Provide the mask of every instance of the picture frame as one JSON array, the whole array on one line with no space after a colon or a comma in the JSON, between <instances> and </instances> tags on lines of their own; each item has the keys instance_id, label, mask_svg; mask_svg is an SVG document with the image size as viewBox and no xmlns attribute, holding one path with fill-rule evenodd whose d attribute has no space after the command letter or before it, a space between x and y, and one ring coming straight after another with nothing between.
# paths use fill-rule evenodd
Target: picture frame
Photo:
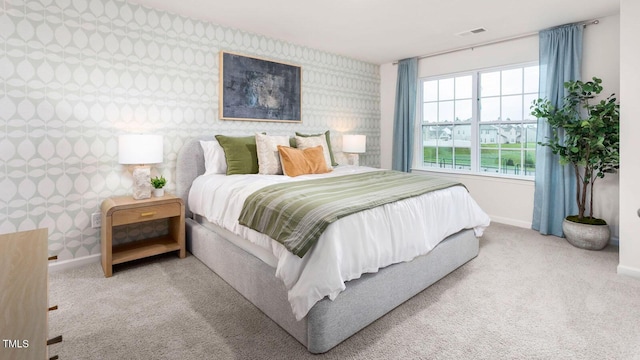
<instances>
[{"instance_id":1,"label":"picture frame","mask_svg":"<svg viewBox=\"0 0 640 360\"><path fill-rule=\"evenodd\" d=\"M270 121L293 123L302 123L301 115L302 95L301 89L302 77L302 70L301 66L224 51L220 51L220 65L219 118L223 120Z\"/></svg>"}]
</instances>

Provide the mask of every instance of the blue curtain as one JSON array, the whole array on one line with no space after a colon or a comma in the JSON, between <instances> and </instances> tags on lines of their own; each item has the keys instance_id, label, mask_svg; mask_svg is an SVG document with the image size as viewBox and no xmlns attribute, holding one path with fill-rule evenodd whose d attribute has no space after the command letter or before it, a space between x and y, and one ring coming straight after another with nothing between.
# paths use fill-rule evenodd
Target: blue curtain
<instances>
[{"instance_id":1,"label":"blue curtain","mask_svg":"<svg viewBox=\"0 0 640 360\"><path fill-rule=\"evenodd\" d=\"M576 193L576 186L573 168L569 165L561 166L559 162L559 157L553 154L548 147L538 145L536 151L536 164L534 206L532 228L543 234L550 234L563 237L562 225L563 219L569 215L577 214ZM539 86L540 98L548 98L554 106L560 107L565 95L564 82L580 79L582 55L583 24L573 24L542 31L539 35ZM545 142L547 137L551 136L552 130L545 119L538 119L537 136L537 141Z\"/></svg>"},{"instance_id":2,"label":"blue curtain","mask_svg":"<svg viewBox=\"0 0 640 360\"><path fill-rule=\"evenodd\" d=\"M418 58L412 58L398 61L398 70L395 107L394 116L394 124L392 158L392 169L406 172L410 172L412 161L414 129L415 129L415 119L417 88L417 80Z\"/></svg>"}]
</instances>

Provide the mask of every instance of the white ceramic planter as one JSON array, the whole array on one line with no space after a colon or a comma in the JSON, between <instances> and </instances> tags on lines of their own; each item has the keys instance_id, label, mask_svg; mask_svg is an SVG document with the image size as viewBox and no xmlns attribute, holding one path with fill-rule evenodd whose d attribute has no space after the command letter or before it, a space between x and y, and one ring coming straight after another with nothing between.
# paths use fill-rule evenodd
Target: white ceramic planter
<instances>
[{"instance_id":1,"label":"white ceramic planter","mask_svg":"<svg viewBox=\"0 0 640 360\"><path fill-rule=\"evenodd\" d=\"M610 229L608 225L592 225L573 222L565 219L563 222L563 232L568 242L579 248L590 250L601 250L606 246L610 238Z\"/></svg>"},{"instance_id":2,"label":"white ceramic planter","mask_svg":"<svg viewBox=\"0 0 640 360\"><path fill-rule=\"evenodd\" d=\"M164 196L164 189L162 188L158 189L154 189L153 192L154 196L156 197L160 197Z\"/></svg>"}]
</instances>

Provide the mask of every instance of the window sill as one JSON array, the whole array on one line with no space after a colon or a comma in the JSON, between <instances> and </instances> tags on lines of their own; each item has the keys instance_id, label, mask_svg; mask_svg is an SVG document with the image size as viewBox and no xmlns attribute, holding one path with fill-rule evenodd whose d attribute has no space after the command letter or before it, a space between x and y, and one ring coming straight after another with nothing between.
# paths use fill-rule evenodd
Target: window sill
<instances>
[{"instance_id":1,"label":"window sill","mask_svg":"<svg viewBox=\"0 0 640 360\"><path fill-rule=\"evenodd\" d=\"M481 179L485 179L489 178L496 179L506 180L509 182L514 182L523 183L534 184L535 180L534 176L526 177L516 176L503 174L493 173L483 173L459 170L451 171L453 170L444 170L436 168L429 168L413 167L412 170L413 171L428 173L435 173L445 175L454 176L475 177Z\"/></svg>"}]
</instances>

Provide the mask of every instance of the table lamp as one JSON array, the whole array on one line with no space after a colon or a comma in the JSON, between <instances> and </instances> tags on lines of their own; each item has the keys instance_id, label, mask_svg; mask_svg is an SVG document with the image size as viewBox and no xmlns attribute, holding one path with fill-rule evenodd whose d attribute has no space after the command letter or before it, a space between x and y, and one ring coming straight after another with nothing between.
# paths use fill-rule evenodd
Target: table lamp
<instances>
[{"instance_id":1,"label":"table lamp","mask_svg":"<svg viewBox=\"0 0 640 360\"><path fill-rule=\"evenodd\" d=\"M133 194L133 198L137 200L151 198L150 168L148 164L163 163L163 139L161 135L135 134L119 135L119 163L126 165L137 165L133 171L133 181L134 185Z\"/></svg>"},{"instance_id":2,"label":"table lamp","mask_svg":"<svg viewBox=\"0 0 640 360\"><path fill-rule=\"evenodd\" d=\"M349 165L359 166L359 153L364 153L366 150L366 135L343 135L343 145L342 149L344 153L348 153L347 157Z\"/></svg>"}]
</instances>

